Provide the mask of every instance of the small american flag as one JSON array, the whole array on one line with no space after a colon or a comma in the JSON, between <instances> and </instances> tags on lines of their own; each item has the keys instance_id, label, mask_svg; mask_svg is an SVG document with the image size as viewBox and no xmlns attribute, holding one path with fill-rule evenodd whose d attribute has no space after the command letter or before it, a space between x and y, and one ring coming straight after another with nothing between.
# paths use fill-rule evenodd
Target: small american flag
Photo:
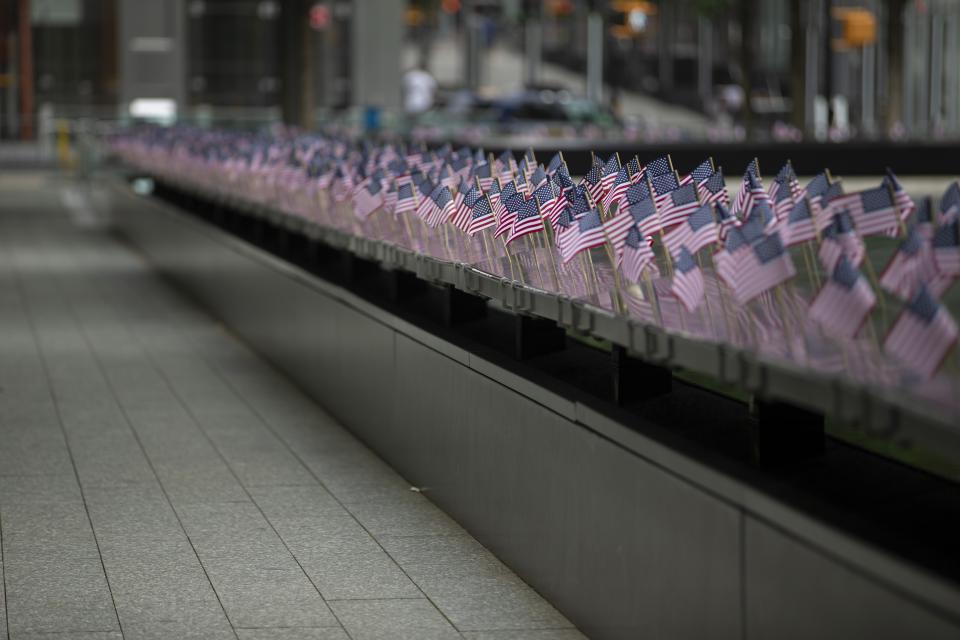
<instances>
[{"instance_id":1,"label":"small american flag","mask_svg":"<svg viewBox=\"0 0 960 640\"><path fill-rule=\"evenodd\" d=\"M603 201L604 208L609 211L610 207L615 203L619 205L621 200L631 186L630 177L626 168L621 168L616 175L614 180L611 184Z\"/></svg>"},{"instance_id":2,"label":"small american flag","mask_svg":"<svg viewBox=\"0 0 960 640\"><path fill-rule=\"evenodd\" d=\"M471 222L473 209L476 204L483 197L483 193L476 181L465 191L461 190L457 195L455 202L455 210L452 223L462 231L466 231Z\"/></svg>"},{"instance_id":3,"label":"small american flag","mask_svg":"<svg viewBox=\"0 0 960 640\"><path fill-rule=\"evenodd\" d=\"M471 213L471 217L467 229L467 233L472 236L479 232L496 224L496 221L491 204L487 196L481 193L479 198L473 206Z\"/></svg>"},{"instance_id":4,"label":"small american flag","mask_svg":"<svg viewBox=\"0 0 960 640\"><path fill-rule=\"evenodd\" d=\"M676 264L676 269L672 280L671 291L676 298L681 302L688 312L694 311L704 299L705 288L702 273L689 249L681 245Z\"/></svg>"},{"instance_id":5,"label":"small american flag","mask_svg":"<svg viewBox=\"0 0 960 640\"><path fill-rule=\"evenodd\" d=\"M726 206L731 202L727 191L722 169L718 169L702 183L697 186L701 199L705 203L721 203Z\"/></svg>"},{"instance_id":6,"label":"small american flag","mask_svg":"<svg viewBox=\"0 0 960 640\"><path fill-rule=\"evenodd\" d=\"M448 187L439 184L432 194L430 198L433 203L431 208L431 212L426 221L431 228L435 228L444 222L450 219L453 213L453 197Z\"/></svg>"},{"instance_id":7,"label":"small american flag","mask_svg":"<svg viewBox=\"0 0 960 640\"><path fill-rule=\"evenodd\" d=\"M644 200L651 198L649 184L646 180L644 180L631 185L627 190L625 194L625 200L630 206Z\"/></svg>"},{"instance_id":8,"label":"small american flag","mask_svg":"<svg viewBox=\"0 0 960 640\"><path fill-rule=\"evenodd\" d=\"M544 228L543 220L540 213L539 207L535 198L530 198L522 202L517 212L514 224L507 241L509 243L528 234L542 231Z\"/></svg>"},{"instance_id":9,"label":"small american flag","mask_svg":"<svg viewBox=\"0 0 960 640\"><path fill-rule=\"evenodd\" d=\"M841 195L832 199L829 206L830 214L843 210L847 211L852 217L859 232L864 236L880 234L897 227L898 223L892 198L890 192L886 187L882 185L873 189Z\"/></svg>"},{"instance_id":10,"label":"small american flag","mask_svg":"<svg viewBox=\"0 0 960 640\"><path fill-rule=\"evenodd\" d=\"M718 230L714 215L713 206L709 204L703 204L681 224L663 238L664 245L674 256L678 256L681 249L684 248L694 254L718 240Z\"/></svg>"},{"instance_id":11,"label":"small american flag","mask_svg":"<svg viewBox=\"0 0 960 640\"><path fill-rule=\"evenodd\" d=\"M618 210L617 214L613 217L604 222L604 231L611 244L615 255L618 261L621 259L625 241L631 229L637 226L629 206L622 210Z\"/></svg>"},{"instance_id":12,"label":"small american flag","mask_svg":"<svg viewBox=\"0 0 960 640\"><path fill-rule=\"evenodd\" d=\"M662 156L647 164L644 169L646 176L653 180L653 179L662 175L673 173L673 168L671 160L669 156Z\"/></svg>"},{"instance_id":13,"label":"small american flag","mask_svg":"<svg viewBox=\"0 0 960 640\"><path fill-rule=\"evenodd\" d=\"M712 158L709 158L693 169L689 175L683 177L680 182L681 185L692 183L698 186L698 187L711 177L714 173L714 166Z\"/></svg>"},{"instance_id":14,"label":"small american flag","mask_svg":"<svg viewBox=\"0 0 960 640\"><path fill-rule=\"evenodd\" d=\"M718 201L714 203L716 218L719 227L718 232L718 236L721 242L726 240L727 236L729 230L737 226L739 221L730 212L726 203Z\"/></svg>"},{"instance_id":15,"label":"small american flag","mask_svg":"<svg viewBox=\"0 0 960 640\"><path fill-rule=\"evenodd\" d=\"M490 189L494 179L492 168L490 164L486 162L483 162L475 167L474 171L474 175L479 182L481 189L487 191Z\"/></svg>"},{"instance_id":16,"label":"small american flag","mask_svg":"<svg viewBox=\"0 0 960 640\"><path fill-rule=\"evenodd\" d=\"M791 164L788 160L783 166L775 177L767 191L769 199L774 200L778 194L789 191L789 181L796 178Z\"/></svg>"},{"instance_id":17,"label":"small american flag","mask_svg":"<svg viewBox=\"0 0 960 640\"><path fill-rule=\"evenodd\" d=\"M622 266L624 276L633 283L638 283L641 279L645 270L650 267L654 275L660 276L655 261L655 256L647 239L642 236L638 229L634 226L629 231L625 239Z\"/></svg>"},{"instance_id":18,"label":"small american flag","mask_svg":"<svg viewBox=\"0 0 960 640\"><path fill-rule=\"evenodd\" d=\"M745 304L754 298L794 276L797 272L777 233L773 233L754 243L743 255L739 271L733 283L734 296L739 304Z\"/></svg>"},{"instance_id":19,"label":"small american flag","mask_svg":"<svg viewBox=\"0 0 960 640\"><path fill-rule=\"evenodd\" d=\"M953 182L947 189L941 198L939 208L941 215L944 219L952 219L960 217L960 182Z\"/></svg>"},{"instance_id":20,"label":"small american flag","mask_svg":"<svg viewBox=\"0 0 960 640\"><path fill-rule=\"evenodd\" d=\"M820 199L830 186L830 181L828 176L824 171L812 179L803 190L803 195L815 203L819 203Z\"/></svg>"},{"instance_id":21,"label":"small american flag","mask_svg":"<svg viewBox=\"0 0 960 640\"><path fill-rule=\"evenodd\" d=\"M884 182L893 193L895 202L899 211L900 216L899 219L904 222L913 214L916 209L916 204L904 188L892 170L887 167Z\"/></svg>"},{"instance_id":22,"label":"small american flag","mask_svg":"<svg viewBox=\"0 0 960 640\"><path fill-rule=\"evenodd\" d=\"M924 197L919 202L913 223L913 227L927 240L931 240L935 232L937 221L937 215L933 208L932 199L929 197Z\"/></svg>"},{"instance_id":23,"label":"small american flag","mask_svg":"<svg viewBox=\"0 0 960 640\"><path fill-rule=\"evenodd\" d=\"M601 181L602 187L605 193L611 189L611 188L617 180L621 169L622 168L619 154L615 152L607 161L603 168L603 175Z\"/></svg>"},{"instance_id":24,"label":"small american flag","mask_svg":"<svg viewBox=\"0 0 960 640\"><path fill-rule=\"evenodd\" d=\"M564 263L567 263L582 251L603 245L606 241L602 223L599 213L595 210L591 210L580 217L574 226L562 236L564 243L559 247Z\"/></svg>"},{"instance_id":25,"label":"small american flag","mask_svg":"<svg viewBox=\"0 0 960 640\"><path fill-rule=\"evenodd\" d=\"M653 199L646 199L629 206L629 211L643 235L648 236L652 235L662 229L662 223Z\"/></svg>"},{"instance_id":26,"label":"small american flag","mask_svg":"<svg viewBox=\"0 0 960 640\"><path fill-rule=\"evenodd\" d=\"M764 202L768 199L759 176L748 170L744 175L740 190L737 195L733 211L736 214L743 216L750 212L755 204L759 202Z\"/></svg>"},{"instance_id":27,"label":"small american flag","mask_svg":"<svg viewBox=\"0 0 960 640\"><path fill-rule=\"evenodd\" d=\"M884 350L925 379L934 374L956 341L958 333L957 325L948 312L931 295L922 285L913 298L905 308L887 335L884 342Z\"/></svg>"},{"instance_id":28,"label":"small american flag","mask_svg":"<svg viewBox=\"0 0 960 640\"><path fill-rule=\"evenodd\" d=\"M628 161L625 166L626 167L631 178L631 182L635 183L642 180L644 170L636 155Z\"/></svg>"},{"instance_id":29,"label":"small american flag","mask_svg":"<svg viewBox=\"0 0 960 640\"><path fill-rule=\"evenodd\" d=\"M746 208L748 198L753 197L760 197L756 189L762 190L762 183L760 178L758 162L755 157L748 165L744 173L738 193L732 209L733 214L741 214Z\"/></svg>"},{"instance_id":30,"label":"small american flag","mask_svg":"<svg viewBox=\"0 0 960 640\"><path fill-rule=\"evenodd\" d=\"M380 180L372 177L368 177L363 181L364 187L359 192L355 194L353 199L354 209L354 214L359 218L366 219L382 206L384 202L382 187Z\"/></svg>"},{"instance_id":31,"label":"small american flag","mask_svg":"<svg viewBox=\"0 0 960 640\"><path fill-rule=\"evenodd\" d=\"M954 220L939 227L934 233L932 244L938 269L942 273L949 275L954 278L960 277L960 220Z\"/></svg>"},{"instance_id":32,"label":"small american flag","mask_svg":"<svg viewBox=\"0 0 960 640\"><path fill-rule=\"evenodd\" d=\"M834 214L832 223L825 229L818 255L827 272L832 272L840 258L844 257L855 266L860 266L865 256L865 248L862 240L856 232L852 218L845 211Z\"/></svg>"},{"instance_id":33,"label":"small american flag","mask_svg":"<svg viewBox=\"0 0 960 640\"><path fill-rule=\"evenodd\" d=\"M594 202L600 202L604 193L602 182L603 174L603 165L595 156L593 164L581 182L581 184L587 191Z\"/></svg>"},{"instance_id":34,"label":"small american flag","mask_svg":"<svg viewBox=\"0 0 960 640\"><path fill-rule=\"evenodd\" d=\"M666 228L678 223L682 222L693 212L697 210L700 206L699 200L697 196L696 186L692 184L687 184L670 192L669 197L665 202L663 208L660 212L662 226Z\"/></svg>"},{"instance_id":35,"label":"small american flag","mask_svg":"<svg viewBox=\"0 0 960 640\"><path fill-rule=\"evenodd\" d=\"M428 179L423 179L420 183L416 185L417 192L416 196L417 200L417 205L415 210L415 214L422 219L425 220L430 216L433 210L434 202L431 196L440 186L434 184Z\"/></svg>"},{"instance_id":36,"label":"small american flag","mask_svg":"<svg viewBox=\"0 0 960 640\"><path fill-rule=\"evenodd\" d=\"M529 178L529 182L532 186L535 189L539 187L544 184L547 180L548 176L546 172L542 166L537 166L534 171Z\"/></svg>"},{"instance_id":37,"label":"small american flag","mask_svg":"<svg viewBox=\"0 0 960 640\"><path fill-rule=\"evenodd\" d=\"M658 176L650 180L650 186L658 205L663 205L674 191L680 188L679 181L675 173L671 173Z\"/></svg>"},{"instance_id":38,"label":"small american flag","mask_svg":"<svg viewBox=\"0 0 960 640\"><path fill-rule=\"evenodd\" d=\"M783 233L786 246L790 247L798 245L816 238L816 230L814 217L810 207L809 200L803 199L796 203L790 212L783 228Z\"/></svg>"},{"instance_id":39,"label":"small american flag","mask_svg":"<svg viewBox=\"0 0 960 640\"><path fill-rule=\"evenodd\" d=\"M910 300L914 295L919 287L927 282L937 274L937 267L931 245L915 229L911 229L908 235L903 241L881 274L879 282L880 286L904 300Z\"/></svg>"},{"instance_id":40,"label":"small american flag","mask_svg":"<svg viewBox=\"0 0 960 640\"><path fill-rule=\"evenodd\" d=\"M553 176L561 167L565 168L566 164L563 157L561 151L554 154L546 169L549 175Z\"/></svg>"},{"instance_id":41,"label":"small american flag","mask_svg":"<svg viewBox=\"0 0 960 640\"><path fill-rule=\"evenodd\" d=\"M797 201L794 200L792 191L789 186L789 183L785 182L781 186L775 182L771 187L772 194L769 194L769 200L773 211L776 217L780 220L785 220L796 205ZM789 169L792 174L792 167L788 164L784 169ZM790 179L789 176L785 179Z\"/></svg>"},{"instance_id":42,"label":"small american flag","mask_svg":"<svg viewBox=\"0 0 960 640\"><path fill-rule=\"evenodd\" d=\"M855 337L876 304L876 296L861 272L846 257L841 257L832 271L829 279L814 299L809 308L809 317L822 328L828 336L839 339L849 339Z\"/></svg>"},{"instance_id":43,"label":"small american flag","mask_svg":"<svg viewBox=\"0 0 960 640\"><path fill-rule=\"evenodd\" d=\"M414 193L414 186L408 181L398 184L397 190L396 203L394 207L394 213L399 214L414 211L416 207L416 201Z\"/></svg>"},{"instance_id":44,"label":"small american flag","mask_svg":"<svg viewBox=\"0 0 960 640\"><path fill-rule=\"evenodd\" d=\"M517 193L507 196L507 190L501 193L500 200L506 213L498 219L498 225L495 231L495 238L506 233L511 233L517 218L518 213L525 200L522 194Z\"/></svg>"},{"instance_id":45,"label":"small american flag","mask_svg":"<svg viewBox=\"0 0 960 640\"><path fill-rule=\"evenodd\" d=\"M391 181L384 195L384 210L389 214L396 214L397 196L398 195L396 183L395 181Z\"/></svg>"}]
</instances>

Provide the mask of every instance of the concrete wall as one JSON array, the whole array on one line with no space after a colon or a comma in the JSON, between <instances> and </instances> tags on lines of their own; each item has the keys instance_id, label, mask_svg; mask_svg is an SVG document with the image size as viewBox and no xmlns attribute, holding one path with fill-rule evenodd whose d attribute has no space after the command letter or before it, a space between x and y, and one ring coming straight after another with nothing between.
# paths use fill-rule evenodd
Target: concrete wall
<instances>
[{"instance_id":1,"label":"concrete wall","mask_svg":"<svg viewBox=\"0 0 960 640\"><path fill-rule=\"evenodd\" d=\"M955 587L945 586L859 542L805 520L786 505L767 500L722 476L710 476L693 461L669 452L559 396L361 300L348 291L311 276L164 205L121 192L118 226L156 265L306 389L331 412L575 622L588 636L599 639L674 638L960 638L960 598Z\"/></svg>"}]
</instances>

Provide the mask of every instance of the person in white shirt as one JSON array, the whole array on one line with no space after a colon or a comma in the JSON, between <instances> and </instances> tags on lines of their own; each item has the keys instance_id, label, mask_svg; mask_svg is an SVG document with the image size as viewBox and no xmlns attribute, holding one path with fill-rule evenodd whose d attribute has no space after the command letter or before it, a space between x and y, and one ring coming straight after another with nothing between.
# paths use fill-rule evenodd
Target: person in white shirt
<instances>
[{"instance_id":1,"label":"person in white shirt","mask_svg":"<svg viewBox=\"0 0 960 640\"><path fill-rule=\"evenodd\" d=\"M415 67L406 73L403 78L404 108L408 117L414 118L430 110L433 106L437 85L436 81L429 72L420 67Z\"/></svg>"}]
</instances>

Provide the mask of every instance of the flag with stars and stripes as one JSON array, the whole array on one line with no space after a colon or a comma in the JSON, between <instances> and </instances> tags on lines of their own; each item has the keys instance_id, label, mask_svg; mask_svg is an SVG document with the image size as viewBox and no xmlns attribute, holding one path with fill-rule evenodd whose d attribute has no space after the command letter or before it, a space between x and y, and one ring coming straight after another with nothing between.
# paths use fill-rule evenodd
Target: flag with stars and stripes
<instances>
[{"instance_id":1,"label":"flag with stars and stripes","mask_svg":"<svg viewBox=\"0 0 960 640\"><path fill-rule=\"evenodd\" d=\"M636 226L636 222L632 213L629 205L620 210L618 209L617 214L604 222L604 231L611 245L618 262L622 257L622 252L624 248L624 243L631 229Z\"/></svg>"},{"instance_id":2,"label":"flag with stars and stripes","mask_svg":"<svg viewBox=\"0 0 960 640\"><path fill-rule=\"evenodd\" d=\"M894 201L899 212L899 220L903 222L907 221L916 209L916 204L912 198L902 185L892 170L887 167L883 182L892 192L894 197Z\"/></svg>"},{"instance_id":3,"label":"flag with stars and stripes","mask_svg":"<svg viewBox=\"0 0 960 640\"><path fill-rule=\"evenodd\" d=\"M955 218L936 229L932 236L932 246L937 273L929 282L928 287L931 292L938 297L942 296L950 287L956 279L960 278L960 220Z\"/></svg>"},{"instance_id":4,"label":"flag with stars and stripes","mask_svg":"<svg viewBox=\"0 0 960 640\"><path fill-rule=\"evenodd\" d=\"M904 309L884 340L883 347L886 352L924 378L929 378L934 374L957 340L958 328L954 320L947 311L928 291L922 285Z\"/></svg>"},{"instance_id":5,"label":"flag with stars and stripes","mask_svg":"<svg viewBox=\"0 0 960 640\"><path fill-rule=\"evenodd\" d=\"M474 169L474 175L477 179L482 190L487 191L490 189L494 179L493 171L491 165L484 161L483 163L476 165Z\"/></svg>"},{"instance_id":6,"label":"flag with stars and stripes","mask_svg":"<svg viewBox=\"0 0 960 640\"><path fill-rule=\"evenodd\" d=\"M658 206L662 205L670 196L674 191L680 188L679 181L675 172L658 176L650 180L650 187Z\"/></svg>"},{"instance_id":7,"label":"flag with stars and stripes","mask_svg":"<svg viewBox=\"0 0 960 640\"><path fill-rule=\"evenodd\" d=\"M483 196L483 192L480 188L478 183L475 180L473 184L469 189L459 191L455 200L454 215L451 223L462 231L466 231L471 221L473 208L476 204Z\"/></svg>"},{"instance_id":8,"label":"flag with stars and stripes","mask_svg":"<svg viewBox=\"0 0 960 640\"><path fill-rule=\"evenodd\" d=\"M812 302L809 308L809 317L830 337L840 339L849 339L855 337L877 302L876 295L863 275L851 261L841 256L832 270L829 278Z\"/></svg>"},{"instance_id":9,"label":"flag with stars and stripes","mask_svg":"<svg viewBox=\"0 0 960 640\"><path fill-rule=\"evenodd\" d=\"M718 231L714 213L714 207L710 204L703 204L695 211L681 224L663 237L663 243L673 256L677 256L682 246L695 255L700 250L717 241Z\"/></svg>"},{"instance_id":10,"label":"flag with stars and stripes","mask_svg":"<svg viewBox=\"0 0 960 640\"><path fill-rule=\"evenodd\" d=\"M543 230L544 226L542 217L540 213L539 207L535 198L529 198L520 203L513 226L507 240L508 243L531 233L535 233Z\"/></svg>"},{"instance_id":11,"label":"flag with stars and stripes","mask_svg":"<svg viewBox=\"0 0 960 640\"><path fill-rule=\"evenodd\" d=\"M654 201L652 198L648 198L629 206L629 211L634 220L643 235L649 236L661 230L663 226Z\"/></svg>"},{"instance_id":12,"label":"flag with stars and stripes","mask_svg":"<svg viewBox=\"0 0 960 640\"><path fill-rule=\"evenodd\" d=\"M562 153L558 151L554 155L551 159L548 165L546 170L549 175L553 175L562 168L566 168L566 164L563 157Z\"/></svg>"},{"instance_id":13,"label":"flag with stars and stripes","mask_svg":"<svg viewBox=\"0 0 960 640\"><path fill-rule=\"evenodd\" d=\"M606 241L602 222L598 211L594 209L582 215L567 232L562 235L563 242L559 247L564 264L568 262L583 251L602 246Z\"/></svg>"},{"instance_id":14,"label":"flag with stars and stripes","mask_svg":"<svg viewBox=\"0 0 960 640\"><path fill-rule=\"evenodd\" d=\"M738 253L738 261L733 265L738 269L728 283L738 304L745 304L754 298L793 277L796 273L793 263L780 238L779 234L775 232L749 245L746 251Z\"/></svg>"},{"instance_id":15,"label":"flag with stars and stripes","mask_svg":"<svg viewBox=\"0 0 960 640\"><path fill-rule=\"evenodd\" d=\"M796 203L788 215L783 225L782 230L784 241L787 247L795 246L809 241L817 237L815 221L808 199L803 199Z\"/></svg>"},{"instance_id":16,"label":"flag with stars and stripes","mask_svg":"<svg viewBox=\"0 0 960 640\"><path fill-rule=\"evenodd\" d=\"M715 170L712 158L708 158L701 163L688 174L680 180L680 185L692 183L698 186L702 184L713 175Z\"/></svg>"},{"instance_id":17,"label":"flag with stars and stripes","mask_svg":"<svg viewBox=\"0 0 960 640\"><path fill-rule=\"evenodd\" d=\"M885 290L905 300L910 300L921 285L926 284L937 272L937 267L931 245L919 233L916 229L911 229L908 235L902 242L880 276L879 283Z\"/></svg>"},{"instance_id":18,"label":"flag with stars and stripes","mask_svg":"<svg viewBox=\"0 0 960 640\"><path fill-rule=\"evenodd\" d=\"M697 194L695 185L691 184L687 184L672 191L664 202L662 210L660 211L661 223L664 228L683 222L689 215L700 207L700 203Z\"/></svg>"},{"instance_id":19,"label":"flag with stars and stripes","mask_svg":"<svg viewBox=\"0 0 960 640\"><path fill-rule=\"evenodd\" d=\"M436 187L430 197L432 204L429 214L426 219L426 223L432 228L436 228L441 224L449 220L453 213L453 197L449 188L441 184Z\"/></svg>"},{"instance_id":20,"label":"flag with stars and stripes","mask_svg":"<svg viewBox=\"0 0 960 640\"><path fill-rule=\"evenodd\" d=\"M601 183L604 193L610 190L617 180L622 168L619 154L615 152L608 160L603 167L603 175L601 179Z\"/></svg>"},{"instance_id":21,"label":"flag with stars and stripes","mask_svg":"<svg viewBox=\"0 0 960 640\"><path fill-rule=\"evenodd\" d=\"M397 189L396 202L393 210L395 214L407 213L416 209L416 199L414 191L414 187L412 183L407 181L398 184Z\"/></svg>"},{"instance_id":22,"label":"flag with stars and stripes","mask_svg":"<svg viewBox=\"0 0 960 640\"><path fill-rule=\"evenodd\" d=\"M661 156L647 164L644 168L644 172L648 178L653 179L662 175L673 173L673 167L669 156Z\"/></svg>"},{"instance_id":23,"label":"flag with stars and stripes","mask_svg":"<svg viewBox=\"0 0 960 640\"><path fill-rule=\"evenodd\" d=\"M716 171L697 187L701 200L705 203L721 203L726 206L729 206L730 200L725 181L721 168Z\"/></svg>"},{"instance_id":24,"label":"flag with stars and stripes","mask_svg":"<svg viewBox=\"0 0 960 640\"><path fill-rule=\"evenodd\" d=\"M631 186L630 178L626 168L621 168L616 175L614 180L610 185L606 194L603 200L603 206L608 212L614 203L620 204L621 199L625 196L627 191Z\"/></svg>"},{"instance_id":25,"label":"flag with stars and stripes","mask_svg":"<svg viewBox=\"0 0 960 640\"><path fill-rule=\"evenodd\" d=\"M941 216L946 222L960 217L960 182L953 182L946 190L941 198L939 205L939 209Z\"/></svg>"},{"instance_id":26,"label":"flag with stars and stripes","mask_svg":"<svg viewBox=\"0 0 960 640\"><path fill-rule=\"evenodd\" d=\"M499 237L502 235L511 233L519 211L525 200L522 194L516 192L509 196L506 189L501 194L501 201L505 213L502 217L498 218L498 224L495 233L495 237Z\"/></svg>"},{"instance_id":27,"label":"flag with stars and stripes","mask_svg":"<svg viewBox=\"0 0 960 640\"><path fill-rule=\"evenodd\" d=\"M650 199L651 195L648 182L644 179L643 181L632 184L625 193L624 197L627 204L632 205L637 203L643 200Z\"/></svg>"},{"instance_id":28,"label":"flag with stars and stripes","mask_svg":"<svg viewBox=\"0 0 960 640\"><path fill-rule=\"evenodd\" d=\"M643 237L638 228L634 225L629 231L624 240L623 258L621 262L623 275L630 281L634 283L639 283L645 270L649 269L654 276L660 276L657 268L655 255L648 239Z\"/></svg>"},{"instance_id":29,"label":"flag with stars and stripes","mask_svg":"<svg viewBox=\"0 0 960 640\"><path fill-rule=\"evenodd\" d=\"M361 219L366 219L382 206L384 201L382 185L380 180L373 177L368 177L361 183L364 187L354 194L353 201L354 214Z\"/></svg>"},{"instance_id":30,"label":"flag with stars and stripes","mask_svg":"<svg viewBox=\"0 0 960 640\"><path fill-rule=\"evenodd\" d=\"M862 240L856 230L851 216L846 211L834 214L832 223L824 231L818 254L820 261L828 273L832 272L840 258L844 257L855 266L859 267L865 256L865 247Z\"/></svg>"},{"instance_id":31,"label":"flag with stars and stripes","mask_svg":"<svg viewBox=\"0 0 960 640\"><path fill-rule=\"evenodd\" d=\"M594 163L585 175L580 184L585 187L591 198L595 202L600 202L604 193L602 181L604 165L594 156Z\"/></svg>"},{"instance_id":32,"label":"flag with stars and stripes","mask_svg":"<svg viewBox=\"0 0 960 640\"><path fill-rule=\"evenodd\" d=\"M852 217L859 233L863 236L882 234L897 227L899 222L896 214L896 210L891 192L884 186L835 197L831 202L831 209L835 211L844 210L848 211Z\"/></svg>"},{"instance_id":33,"label":"flag with stars and stripes","mask_svg":"<svg viewBox=\"0 0 960 640\"><path fill-rule=\"evenodd\" d=\"M683 305L688 312L695 311L704 298L705 289L702 273L691 252L687 247L681 245L679 249L670 291Z\"/></svg>"},{"instance_id":34,"label":"flag with stars and stripes","mask_svg":"<svg viewBox=\"0 0 960 640\"><path fill-rule=\"evenodd\" d=\"M475 234L496 224L496 220L489 198L481 192L479 197L472 207L469 220L466 231L470 236L474 236Z\"/></svg>"},{"instance_id":35,"label":"flag with stars and stripes","mask_svg":"<svg viewBox=\"0 0 960 640\"><path fill-rule=\"evenodd\" d=\"M760 177L749 169L744 175L741 186L734 204L733 213L742 217L751 211L754 205L759 202L767 200L767 194L763 187Z\"/></svg>"},{"instance_id":36,"label":"flag with stars and stripes","mask_svg":"<svg viewBox=\"0 0 960 640\"><path fill-rule=\"evenodd\" d=\"M630 176L632 184L643 180L644 174L644 170L636 155L628 161L625 166Z\"/></svg>"}]
</instances>

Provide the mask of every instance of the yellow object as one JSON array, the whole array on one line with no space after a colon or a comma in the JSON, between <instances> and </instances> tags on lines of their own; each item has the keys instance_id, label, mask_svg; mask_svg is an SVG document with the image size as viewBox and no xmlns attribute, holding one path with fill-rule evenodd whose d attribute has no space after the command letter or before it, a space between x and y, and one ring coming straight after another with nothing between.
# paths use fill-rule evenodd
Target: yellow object
<instances>
[{"instance_id":1,"label":"yellow object","mask_svg":"<svg viewBox=\"0 0 960 640\"><path fill-rule=\"evenodd\" d=\"M863 8L838 7L833 9L832 16L842 24L841 47L858 48L874 43L876 39L876 17L870 10Z\"/></svg>"},{"instance_id":2,"label":"yellow object","mask_svg":"<svg viewBox=\"0 0 960 640\"><path fill-rule=\"evenodd\" d=\"M68 121L62 119L57 121L56 126L56 143L57 155L61 165L65 169L69 170L73 168L74 160L70 137L70 127Z\"/></svg>"}]
</instances>

